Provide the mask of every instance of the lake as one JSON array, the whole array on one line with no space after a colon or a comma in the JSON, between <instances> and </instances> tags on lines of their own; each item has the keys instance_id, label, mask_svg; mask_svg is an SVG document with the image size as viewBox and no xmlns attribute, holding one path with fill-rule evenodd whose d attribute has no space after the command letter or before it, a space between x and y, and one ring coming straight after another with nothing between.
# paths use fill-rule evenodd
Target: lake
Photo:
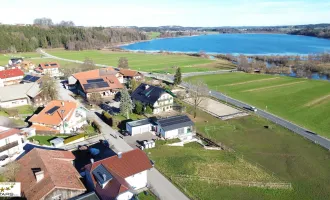
<instances>
[{"instance_id":1,"label":"lake","mask_svg":"<svg viewBox=\"0 0 330 200\"><path fill-rule=\"evenodd\" d=\"M185 52L198 52L203 51L209 53L225 54L229 53L234 54L259 55L276 54L288 55L293 54L306 54L315 53L330 52L330 40L312 37L281 34L216 34L212 35L207 35L188 37L170 38L158 39L121 46L123 49L135 51L156 51Z\"/></svg>"}]
</instances>

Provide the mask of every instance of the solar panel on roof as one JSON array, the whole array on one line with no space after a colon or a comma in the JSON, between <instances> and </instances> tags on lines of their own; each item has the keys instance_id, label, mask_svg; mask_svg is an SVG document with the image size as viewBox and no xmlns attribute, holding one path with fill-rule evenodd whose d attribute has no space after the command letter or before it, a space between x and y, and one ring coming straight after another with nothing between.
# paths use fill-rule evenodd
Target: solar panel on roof
<instances>
[{"instance_id":1,"label":"solar panel on roof","mask_svg":"<svg viewBox=\"0 0 330 200\"><path fill-rule=\"evenodd\" d=\"M46 114L51 115L52 115L61 107L57 106L54 106L54 107L47 111Z\"/></svg>"},{"instance_id":2,"label":"solar panel on roof","mask_svg":"<svg viewBox=\"0 0 330 200\"><path fill-rule=\"evenodd\" d=\"M83 84L84 88L88 90L89 89L102 88L109 87L109 84L108 83L103 81L104 82L91 83L87 84Z\"/></svg>"},{"instance_id":3,"label":"solar panel on roof","mask_svg":"<svg viewBox=\"0 0 330 200\"><path fill-rule=\"evenodd\" d=\"M161 125L165 127L166 126L170 126L170 125L182 123L191 121L188 117L184 116L179 116L181 117L177 117L166 119L164 119L160 120Z\"/></svg>"},{"instance_id":4,"label":"solar panel on roof","mask_svg":"<svg viewBox=\"0 0 330 200\"><path fill-rule=\"evenodd\" d=\"M100 82L104 82L104 80L102 79L91 79L87 80L87 83L93 83Z\"/></svg>"},{"instance_id":5,"label":"solar panel on roof","mask_svg":"<svg viewBox=\"0 0 330 200\"><path fill-rule=\"evenodd\" d=\"M34 77L30 75L26 75L23 79L24 81L28 81L32 78Z\"/></svg>"},{"instance_id":6,"label":"solar panel on roof","mask_svg":"<svg viewBox=\"0 0 330 200\"><path fill-rule=\"evenodd\" d=\"M39 77L35 76L30 79L31 82L35 82L41 78Z\"/></svg>"},{"instance_id":7,"label":"solar panel on roof","mask_svg":"<svg viewBox=\"0 0 330 200\"><path fill-rule=\"evenodd\" d=\"M57 64L55 63L53 63L49 65L53 66L57 66Z\"/></svg>"}]
</instances>

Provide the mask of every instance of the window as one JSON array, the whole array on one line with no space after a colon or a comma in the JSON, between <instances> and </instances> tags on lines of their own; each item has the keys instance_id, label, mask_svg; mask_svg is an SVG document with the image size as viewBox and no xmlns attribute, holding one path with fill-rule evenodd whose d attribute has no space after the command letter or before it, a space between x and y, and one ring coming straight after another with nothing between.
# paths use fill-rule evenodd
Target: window
<instances>
[{"instance_id":1,"label":"window","mask_svg":"<svg viewBox=\"0 0 330 200\"><path fill-rule=\"evenodd\" d=\"M62 195L60 193L59 195L54 196L53 195L52 200L62 200Z\"/></svg>"},{"instance_id":2,"label":"window","mask_svg":"<svg viewBox=\"0 0 330 200\"><path fill-rule=\"evenodd\" d=\"M9 144L10 142L9 138L6 138L5 140L6 144Z\"/></svg>"}]
</instances>

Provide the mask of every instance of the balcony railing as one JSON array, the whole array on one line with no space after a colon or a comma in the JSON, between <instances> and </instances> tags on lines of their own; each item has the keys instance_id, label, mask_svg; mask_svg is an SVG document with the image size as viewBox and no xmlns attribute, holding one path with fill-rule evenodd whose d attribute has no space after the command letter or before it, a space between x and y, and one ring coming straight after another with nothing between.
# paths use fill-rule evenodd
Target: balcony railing
<instances>
[{"instance_id":1,"label":"balcony railing","mask_svg":"<svg viewBox=\"0 0 330 200\"><path fill-rule=\"evenodd\" d=\"M14 147L18 146L18 141L14 142L13 142L6 145L0 147L0 152L2 152L10 149Z\"/></svg>"},{"instance_id":2,"label":"balcony railing","mask_svg":"<svg viewBox=\"0 0 330 200\"><path fill-rule=\"evenodd\" d=\"M166 99L160 99L156 100L159 102L170 101L173 99L168 98Z\"/></svg>"}]
</instances>

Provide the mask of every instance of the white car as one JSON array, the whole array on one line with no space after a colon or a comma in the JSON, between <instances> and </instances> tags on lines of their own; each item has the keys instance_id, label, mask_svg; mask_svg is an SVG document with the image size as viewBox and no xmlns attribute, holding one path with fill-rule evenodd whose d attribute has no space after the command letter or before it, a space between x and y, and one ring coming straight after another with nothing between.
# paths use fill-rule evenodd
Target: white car
<instances>
[{"instance_id":1,"label":"white car","mask_svg":"<svg viewBox=\"0 0 330 200\"><path fill-rule=\"evenodd\" d=\"M253 106L250 107L250 108L253 112L257 112L257 108Z\"/></svg>"}]
</instances>

